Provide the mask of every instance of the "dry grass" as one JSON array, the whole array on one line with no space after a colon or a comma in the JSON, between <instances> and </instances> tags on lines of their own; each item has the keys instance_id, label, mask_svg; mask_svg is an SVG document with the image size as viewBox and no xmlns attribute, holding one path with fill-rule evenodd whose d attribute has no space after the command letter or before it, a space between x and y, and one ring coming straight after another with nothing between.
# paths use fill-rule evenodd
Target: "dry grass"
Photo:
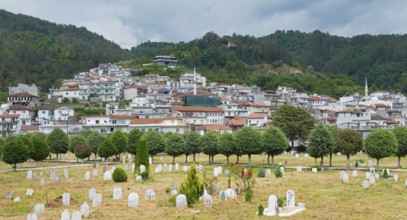
<instances>
[{"instance_id":1,"label":"dry grass","mask_svg":"<svg viewBox=\"0 0 407 220\"><path fill-rule=\"evenodd\" d=\"M256 178L256 184L254 188L254 197L252 202L244 202L244 195L239 195L236 200L220 201L218 195L213 195L213 208L209 209L204 207L201 202L192 208L178 209L169 205L165 189L172 184L179 186L186 177L186 173L182 172L164 173L154 175L152 180L145 182L135 182L134 177L128 172L130 176L129 181L125 183L103 182L103 164L98 167L99 177L84 181L84 174L86 170L92 171L93 167L73 167L69 168L70 179L64 180L62 168L56 170L61 178L61 182L49 181L49 169L44 169L45 186L39 187L39 170L34 170L37 180L26 180L26 171L16 172L0 172L0 219L25 219L27 214L32 211L35 204L39 202L46 203L46 192L50 200L62 195L64 191L71 192L71 197L77 202L68 207L71 212L78 210L82 202L86 201L91 207L91 202L88 201L88 189L94 187L98 193L103 193L102 207L90 208L91 212L90 219L235 219L259 219L255 214L260 203L267 207L267 199L270 194L276 194L284 197L287 189L293 189L296 194L296 202L304 202L307 208L305 212L295 216L291 219L406 219L407 211L404 206L407 202L407 190L404 186L404 182L407 177L407 172L398 172L399 182L380 179L375 185L368 189L363 189L364 172L360 171L358 177L353 178L349 171L350 181L346 185L340 182L339 171L326 171L322 173L312 173L308 171L300 173L292 172L288 169L285 177L277 179L273 176L266 178ZM276 162L285 163L289 166L314 166L314 158L297 158L287 155L283 155L276 158ZM45 208L45 216L39 219L59 219L64 207ZM140 204L138 208L127 208L127 197L131 192L137 192L140 197ZM112 200L112 192L114 187L123 187L123 200ZM148 201L144 199L144 192L150 188L154 189L156 194L156 200ZM13 192L13 197L21 196L21 203L4 200L4 196L7 191ZM397 163L397 158L389 158L381 161L381 166L396 167ZM227 177L220 176L216 183L219 189L227 189ZM255 156L252 164L259 165L265 164L268 159L264 156ZM334 166L344 166L346 159L342 156L334 156ZM171 163L171 157L164 156L154 158L155 163ZM365 155L358 155L352 158L353 164L355 159L364 160L366 166L368 159ZM224 164L226 159L222 156L215 156L215 163ZM26 188L33 188L35 194L31 197L25 196ZM197 158L199 163L207 163L207 156L201 155ZM18 167L34 167L36 163L28 162ZM68 165L64 163L56 164L47 162L40 166ZM0 162L0 169L8 169L11 167ZM207 172L212 174L212 167L206 166ZM183 162L185 158L179 157L176 162ZM243 157L240 161L245 164L247 157ZM402 164L407 164L406 159L402 159ZM150 169L154 171L155 164ZM199 176L203 179L203 172ZM327 165L329 159L325 159ZM115 167L123 167L119 164ZM206 177L212 177L208 173Z\"/></svg>"}]
</instances>

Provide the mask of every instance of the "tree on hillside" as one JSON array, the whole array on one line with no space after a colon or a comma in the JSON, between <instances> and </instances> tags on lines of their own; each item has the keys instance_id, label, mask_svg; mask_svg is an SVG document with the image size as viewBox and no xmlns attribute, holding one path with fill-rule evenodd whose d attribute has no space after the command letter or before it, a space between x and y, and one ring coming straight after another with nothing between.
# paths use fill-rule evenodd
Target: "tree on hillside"
<instances>
[{"instance_id":1,"label":"tree on hillside","mask_svg":"<svg viewBox=\"0 0 407 220\"><path fill-rule=\"evenodd\" d=\"M350 168L350 155L353 155L363 149L363 142L362 137L358 131L349 129L344 129L339 132L336 142L337 150L343 154L346 155L347 159L347 170L351 169Z\"/></svg>"},{"instance_id":2,"label":"tree on hillside","mask_svg":"<svg viewBox=\"0 0 407 220\"><path fill-rule=\"evenodd\" d=\"M272 159L272 166L274 166L274 156L278 155L284 152L289 146L287 137L284 134L279 128L272 126L271 125L264 133L261 140L262 142L262 147L264 152L268 154L267 161L269 165L270 163L270 155Z\"/></svg>"},{"instance_id":3,"label":"tree on hillside","mask_svg":"<svg viewBox=\"0 0 407 220\"><path fill-rule=\"evenodd\" d=\"M21 138L15 138L7 142L3 148L2 157L4 162L12 165L14 171L16 171L17 165L17 163L22 163L26 161L29 157L29 150L27 146Z\"/></svg>"},{"instance_id":4,"label":"tree on hillside","mask_svg":"<svg viewBox=\"0 0 407 220\"><path fill-rule=\"evenodd\" d=\"M137 151L135 155L135 174L137 174L141 175L144 180L147 180L149 177L150 172L149 161L149 151L146 140L143 138L141 138L138 143ZM141 173L140 170L140 165L144 165L146 168L145 173Z\"/></svg>"},{"instance_id":5,"label":"tree on hillside","mask_svg":"<svg viewBox=\"0 0 407 220\"><path fill-rule=\"evenodd\" d=\"M165 139L161 133L157 131L152 130L148 130L150 131L145 132L142 137L143 138L146 140L148 148L149 148L149 153L153 162L153 157L159 153L160 153L164 152L166 145ZM166 134L164 135L170 135L170 133Z\"/></svg>"},{"instance_id":6,"label":"tree on hillside","mask_svg":"<svg viewBox=\"0 0 407 220\"><path fill-rule=\"evenodd\" d=\"M314 157L315 159L320 158L321 160L321 168L323 168L323 160L324 156L328 154L332 149L333 143L333 139L331 134L328 130L323 124L318 124L315 128L311 130L311 132L309 136L309 142L307 150L310 156Z\"/></svg>"},{"instance_id":7,"label":"tree on hillside","mask_svg":"<svg viewBox=\"0 0 407 220\"><path fill-rule=\"evenodd\" d=\"M48 143L42 134L43 133L36 133L31 136L31 141L33 150L31 153L30 158L37 162L37 167L38 167L39 163L38 162L39 162L45 159L49 156L50 152L50 148Z\"/></svg>"},{"instance_id":8,"label":"tree on hillside","mask_svg":"<svg viewBox=\"0 0 407 220\"><path fill-rule=\"evenodd\" d=\"M235 139L236 147L244 154L248 154L248 162L250 166L251 164L251 155L256 154L260 154L263 150L261 146L261 136L259 132L250 127L245 127L241 129L237 131L236 130Z\"/></svg>"},{"instance_id":9,"label":"tree on hillside","mask_svg":"<svg viewBox=\"0 0 407 220\"><path fill-rule=\"evenodd\" d=\"M55 128L48 136L48 143L50 147L51 152L56 154L56 160L58 163L58 157L60 154L67 153L69 144L69 137L59 128Z\"/></svg>"},{"instance_id":10,"label":"tree on hillside","mask_svg":"<svg viewBox=\"0 0 407 220\"><path fill-rule=\"evenodd\" d=\"M132 129L129 134L128 137L128 147L127 152L131 153L131 154L135 155L137 150L138 142L143 135L143 132L138 129Z\"/></svg>"},{"instance_id":11,"label":"tree on hillside","mask_svg":"<svg viewBox=\"0 0 407 220\"><path fill-rule=\"evenodd\" d=\"M105 140L105 136L104 138L99 132L92 132L87 138L87 144L89 145L91 152L95 155L95 161L98 153L99 146L100 147L102 145Z\"/></svg>"},{"instance_id":12,"label":"tree on hillside","mask_svg":"<svg viewBox=\"0 0 407 220\"><path fill-rule=\"evenodd\" d=\"M125 134L120 130L115 130L111 135L110 137L113 145L115 146L117 150L116 155L116 160L120 161L120 157L121 153L123 153L127 151L127 146L128 142Z\"/></svg>"},{"instance_id":13,"label":"tree on hillside","mask_svg":"<svg viewBox=\"0 0 407 220\"><path fill-rule=\"evenodd\" d=\"M379 129L373 131L369 133L365 140L365 149L367 154L371 157L376 159L377 161L377 168L379 171L379 160L383 158L388 157L397 153L398 143L396 138L394 134L383 129Z\"/></svg>"},{"instance_id":14,"label":"tree on hillside","mask_svg":"<svg viewBox=\"0 0 407 220\"><path fill-rule=\"evenodd\" d=\"M396 126L392 131L396 138L398 143L398 149L396 154L398 158L398 167L400 170L401 166L401 157L403 157L407 155L407 127L400 126Z\"/></svg>"},{"instance_id":15,"label":"tree on hillside","mask_svg":"<svg viewBox=\"0 0 407 220\"><path fill-rule=\"evenodd\" d=\"M200 147L201 149L204 154L208 155L209 159L209 164L212 164L215 155L218 154L218 137L217 133L213 132L214 131L209 131L202 136L200 142Z\"/></svg>"},{"instance_id":16,"label":"tree on hillside","mask_svg":"<svg viewBox=\"0 0 407 220\"><path fill-rule=\"evenodd\" d=\"M329 153L329 166L332 167L332 155L338 151L337 148L337 138L339 134L340 130L336 125L330 125L332 126L327 126L328 131L329 131L333 138L333 144L332 148Z\"/></svg>"},{"instance_id":17,"label":"tree on hillside","mask_svg":"<svg viewBox=\"0 0 407 220\"><path fill-rule=\"evenodd\" d=\"M227 160L226 164L229 164L229 157L234 154L235 145L236 145L235 143L233 134L229 133L224 133L219 136L218 151L221 154L225 156L226 156Z\"/></svg>"},{"instance_id":18,"label":"tree on hillside","mask_svg":"<svg viewBox=\"0 0 407 220\"><path fill-rule=\"evenodd\" d=\"M107 164L108 160L109 157L117 154L117 150L116 148L113 144L110 138L105 138L104 142L102 144L99 148L98 151L98 155L103 158L104 158Z\"/></svg>"},{"instance_id":19,"label":"tree on hillside","mask_svg":"<svg viewBox=\"0 0 407 220\"><path fill-rule=\"evenodd\" d=\"M168 136L166 143L165 152L169 155L173 157L173 162L171 163L175 164L175 157L177 157L183 154L184 153L183 151L185 147L185 142L181 134L172 133L170 136Z\"/></svg>"},{"instance_id":20,"label":"tree on hillside","mask_svg":"<svg viewBox=\"0 0 407 220\"><path fill-rule=\"evenodd\" d=\"M291 106L287 105L282 105L284 106L279 107L275 113L274 112L272 124L277 127L281 129L289 140L293 149L294 146L294 141L297 140L303 141L306 140L311 130L314 126L315 120L305 109L298 107Z\"/></svg>"},{"instance_id":21,"label":"tree on hillside","mask_svg":"<svg viewBox=\"0 0 407 220\"><path fill-rule=\"evenodd\" d=\"M196 154L201 152L200 145L200 135L194 131L189 132L184 134L185 145L184 154L186 155L186 159L190 153L191 154L193 155L193 161L195 164L195 158Z\"/></svg>"}]
</instances>

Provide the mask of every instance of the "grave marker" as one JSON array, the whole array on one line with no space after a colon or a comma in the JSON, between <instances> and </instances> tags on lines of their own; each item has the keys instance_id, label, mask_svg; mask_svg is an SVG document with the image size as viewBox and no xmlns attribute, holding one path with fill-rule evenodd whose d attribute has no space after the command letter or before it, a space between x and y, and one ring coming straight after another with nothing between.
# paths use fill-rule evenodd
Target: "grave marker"
<instances>
[{"instance_id":1,"label":"grave marker","mask_svg":"<svg viewBox=\"0 0 407 220\"><path fill-rule=\"evenodd\" d=\"M27 179L33 179L33 174L32 170L28 170L27 173Z\"/></svg>"},{"instance_id":2,"label":"grave marker","mask_svg":"<svg viewBox=\"0 0 407 220\"><path fill-rule=\"evenodd\" d=\"M289 208L294 208L295 206L295 194L293 190L288 190L286 194L286 200L288 209Z\"/></svg>"},{"instance_id":3,"label":"grave marker","mask_svg":"<svg viewBox=\"0 0 407 220\"><path fill-rule=\"evenodd\" d=\"M61 216L61 220L70 220L70 213L68 209L66 209L62 212Z\"/></svg>"},{"instance_id":4,"label":"grave marker","mask_svg":"<svg viewBox=\"0 0 407 220\"><path fill-rule=\"evenodd\" d=\"M148 189L145 193L145 199L147 200L151 200L155 199L155 193L152 189Z\"/></svg>"},{"instance_id":5,"label":"grave marker","mask_svg":"<svg viewBox=\"0 0 407 220\"><path fill-rule=\"evenodd\" d=\"M65 206L69 206L70 204L70 193L63 193L62 198L62 204Z\"/></svg>"},{"instance_id":6,"label":"grave marker","mask_svg":"<svg viewBox=\"0 0 407 220\"><path fill-rule=\"evenodd\" d=\"M113 198L114 200L118 200L122 198L122 188L114 188L113 191Z\"/></svg>"},{"instance_id":7,"label":"grave marker","mask_svg":"<svg viewBox=\"0 0 407 220\"><path fill-rule=\"evenodd\" d=\"M95 188L91 188L88 190L89 200L92 201L93 201L95 197L96 193L96 192Z\"/></svg>"},{"instance_id":8,"label":"grave marker","mask_svg":"<svg viewBox=\"0 0 407 220\"><path fill-rule=\"evenodd\" d=\"M87 182L90 178L90 171L86 171L85 174L85 180L87 180Z\"/></svg>"},{"instance_id":9,"label":"grave marker","mask_svg":"<svg viewBox=\"0 0 407 220\"><path fill-rule=\"evenodd\" d=\"M77 211L74 211L72 214L72 220L81 220L82 219L82 215L81 212Z\"/></svg>"},{"instance_id":10,"label":"grave marker","mask_svg":"<svg viewBox=\"0 0 407 220\"><path fill-rule=\"evenodd\" d=\"M42 203L37 203L34 207L34 213L38 216L44 215L45 211L45 205Z\"/></svg>"},{"instance_id":11,"label":"grave marker","mask_svg":"<svg viewBox=\"0 0 407 220\"><path fill-rule=\"evenodd\" d=\"M133 192L129 194L128 199L128 206L131 207L138 207L139 203L139 195L136 193Z\"/></svg>"},{"instance_id":12,"label":"grave marker","mask_svg":"<svg viewBox=\"0 0 407 220\"><path fill-rule=\"evenodd\" d=\"M92 202L92 206L94 207L101 206L102 204L102 194L97 193L97 195L96 193Z\"/></svg>"},{"instance_id":13,"label":"grave marker","mask_svg":"<svg viewBox=\"0 0 407 220\"><path fill-rule=\"evenodd\" d=\"M264 210L264 214L267 216L275 216L277 212L276 211L278 206L277 203L277 197L274 195L270 195L268 198L268 207Z\"/></svg>"},{"instance_id":14,"label":"grave marker","mask_svg":"<svg viewBox=\"0 0 407 220\"><path fill-rule=\"evenodd\" d=\"M84 201L80 208L80 213L81 211L82 216L86 218L89 217L90 212L89 208L90 208L88 204L85 202Z\"/></svg>"},{"instance_id":15,"label":"grave marker","mask_svg":"<svg viewBox=\"0 0 407 220\"><path fill-rule=\"evenodd\" d=\"M32 196L32 195L34 191L34 190L30 188L26 190L26 196Z\"/></svg>"},{"instance_id":16,"label":"grave marker","mask_svg":"<svg viewBox=\"0 0 407 220\"><path fill-rule=\"evenodd\" d=\"M179 208L183 208L187 207L188 203L187 205L187 199L185 195L183 194L179 194L176 198L176 207Z\"/></svg>"}]
</instances>

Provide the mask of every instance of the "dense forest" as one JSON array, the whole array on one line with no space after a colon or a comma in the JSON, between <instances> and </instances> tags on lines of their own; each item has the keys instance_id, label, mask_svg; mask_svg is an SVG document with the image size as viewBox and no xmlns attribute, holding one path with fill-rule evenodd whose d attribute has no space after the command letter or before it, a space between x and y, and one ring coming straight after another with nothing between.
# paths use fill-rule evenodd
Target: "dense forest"
<instances>
[{"instance_id":1,"label":"dense forest","mask_svg":"<svg viewBox=\"0 0 407 220\"><path fill-rule=\"evenodd\" d=\"M88 70L89 68L94 67L103 62L116 62L130 57L129 51L121 49L118 45L105 39L101 36L89 31L85 27L78 28L72 25L60 25L28 16L19 14L14 14L0 9L0 82L1 90L5 91L10 84L15 84L16 82L35 83L46 90L54 84L58 79L71 78L75 73Z\"/></svg>"}]
</instances>

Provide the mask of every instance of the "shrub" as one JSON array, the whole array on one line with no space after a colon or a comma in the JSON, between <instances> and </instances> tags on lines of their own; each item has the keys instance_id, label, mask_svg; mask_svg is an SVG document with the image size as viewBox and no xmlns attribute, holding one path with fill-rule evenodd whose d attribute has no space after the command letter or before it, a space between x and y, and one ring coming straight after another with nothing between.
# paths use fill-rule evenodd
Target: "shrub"
<instances>
[{"instance_id":1,"label":"shrub","mask_svg":"<svg viewBox=\"0 0 407 220\"><path fill-rule=\"evenodd\" d=\"M283 207L284 199L284 197L278 197L277 201L278 203L278 205L279 207Z\"/></svg>"},{"instance_id":2,"label":"shrub","mask_svg":"<svg viewBox=\"0 0 407 220\"><path fill-rule=\"evenodd\" d=\"M229 173L228 178L228 188L231 188L231 176Z\"/></svg>"},{"instance_id":3,"label":"shrub","mask_svg":"<svg viewBox=\"0 0 407 220\"><path fill-rule=\"evenodd\" d=\"M148 180L149 178L149 172L146 171L141 173L142 180Z\"/></svg>"},{"instance_id":4,"label":"shrub","mask_svg":"<svg viewBox=\"0 0 407 220\"><path fill-rule=\"evenodd\" d=\"M355 166L356 167L360 166L359 165L358 161L356 159Z\"/></svg>"},{"instance_id":5,"label":"shrub","mask_svg":"<svg viewBox=\"0 0 407 220\"><path fill-rule=\"evenodd\" d=\"M305 153L306 151L306 146L302 145L299 145L296 149L297 152L301 153Z\"/></svg>"},{"instance_id":6,"label":"shrub","mask_svg":"<svg viewBox=\"0 0 407 220\"><path fill-rule=\"evenodd\" d=\"M277 178L279 178L283 176L283 174L280 169L281 166L280 165L276 167L274 173Z\"/></svg>"},{"instance_id":7,"label":"shrub","mask_svg":"<svg viewBox=\"0 0 407 220\"><path fill-rule=\"evenodd\" d=\"M267 175L266 174L263 168L260 168L259 173L258 171L257 177L259 177L263 178Z\"/></svg>"},{"instance_id":8,"label":"shrub","mask_svg":"<svg viewBox=\"0 0 407 220\"><path fill-rule=\"evenodd\" d=\"M383 178L388 178L388 174L387 169L384 169L383 176Z\"/></svg>"},{"instance_id":9,"label":"shrub","mask_svg":"<svg viewBox=\"0 0 407 220\"><path fill-rule=\"evenodd\" d=\"M112 178L114 182L126 182L127 180L127 175L124 169L120 168L116 168L113 173Z\"/></svg>"},{"instance_id":10,"label":"shrub","mask_svg":"<svg viewBox=\"0 0 407 220\"><path fill-rule=\"evenodd\" d=\"M258 216L263 216L264 214L264 208L262 204L261 203L258 207Z\"/></svg>"},{"instance_id":11,"label":"shrub","mask_svg":"<svg viewBox=\"0 0 407 220\"><path fill-rule=\"evenodd\" d=\"M245 191L245 200L246 202L250 202L252 200L253 196L253 194L254 194L252 189L250 188L252 187L248 187Z\"/></svg>"},{"instance_id":12,"label":"shrub","mask_svg":"<svg viewBox=\"0 0 407 220\"><path fill-rule=\"evenodd\" d=\"M84 159L90 157L90 156L92 152L90 148L87 144L81 144L83 145L79 145L75 147L74 152L76 157L82 159Z\"/></svg>"},{"instance_id":13,"label":"shrub","mask_svg":"<svg viewBox=\"0 0 407 220\"><path fill-rule=\"evenodd\" d=\"M188 205L190 206L196 202L203 193L204 191L204 187L202 183L200 181L197 173L196 172L196 167L195 165L191 165L191 169L188 171L188 175L186 180L181 184L180 191L181 194L185 194L187 198Z\"/></svg>"}]
</instances>

